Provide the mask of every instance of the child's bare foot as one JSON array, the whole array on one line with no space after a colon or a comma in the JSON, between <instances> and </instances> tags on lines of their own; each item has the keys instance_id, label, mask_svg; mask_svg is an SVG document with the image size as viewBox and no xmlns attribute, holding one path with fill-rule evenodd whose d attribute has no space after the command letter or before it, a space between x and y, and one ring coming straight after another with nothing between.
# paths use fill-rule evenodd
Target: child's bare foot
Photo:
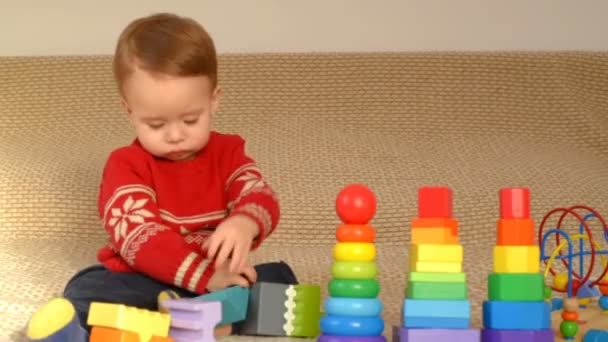
<instances>
[{"instance_id":1,"label":"child's bare foot","mask_svg":"<svg viewBox=\"0 0 608 342\"><path fill-rule=\"evenodd\" d=\"M214 336L218 337L223 336L227 336L231 335L232 331L232 325L230 324L222 326L220 326L215 328L214 332Z\"/></svg>"}]
</instances>

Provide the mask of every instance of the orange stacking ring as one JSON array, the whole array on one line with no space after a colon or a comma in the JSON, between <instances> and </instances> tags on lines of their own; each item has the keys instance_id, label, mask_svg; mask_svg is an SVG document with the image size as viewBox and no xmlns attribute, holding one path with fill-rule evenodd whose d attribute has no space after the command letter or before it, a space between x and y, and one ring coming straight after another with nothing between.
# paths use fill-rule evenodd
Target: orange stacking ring
<instances>
[{"instance_id":1,"label":"orange stacking ring","mask_svg":"<svg viewBox=\"0 0 608 342\"><path fill-rule=\"evenodd\" d=\"M339 242L357 242L370 243L374 242L376 233L374 228L369 225L365 225L345 224L338 227L336 231L336 237Z\"/></svg>"}]
</instances>

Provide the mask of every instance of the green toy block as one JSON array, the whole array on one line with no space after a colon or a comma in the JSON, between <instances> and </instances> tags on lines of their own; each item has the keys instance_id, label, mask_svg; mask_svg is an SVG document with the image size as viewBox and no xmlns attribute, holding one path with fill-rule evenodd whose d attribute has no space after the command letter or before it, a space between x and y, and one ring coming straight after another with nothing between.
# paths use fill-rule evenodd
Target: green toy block
<instances>
[{"instance_id":1,"label":"green toy block","mask_svg":"<svg viewBox=\"0 0 608 342\"><path fill-rule=\"evenodd\" d=\"M241 328L241 335L271 336L312 337L320 336L321 302L321 295L320 286L303 284L293 285L265 282L255 283L251 290L247 318Z\"/></svg>"},{"instance_id":2,"label":"green toy block","mask_svg":"<svg viewBox=\"0 0 608 342\"><path fill-rule=\"evenodd\" d=\"M467 299L467 284L463 282L454 283L442 282L416 282L408 281L408 285L406 291L406 297L410 299L426 299L449 300L462 300Z\"/></svg>"},{"instance_id":3,"label":"green toy block","mask_svg":"<svg viewBox=\"0 0 608 342\"><path fill-rule=\"evenodd\" d=\"M460 283L466 283L466 274L462 272L458 273L447 273L425 272L410 272L409 274L408 281L417 282L437 282Z\"/></svg>"},{"instance_id":4,"label":"green toy block","mask_svg":"<svg viewBox=\"0 0 608 342\"><path fill-rule=\"evenodd\" d=\"M238 286L233 286L228 288L196 297L196 299L206 301L217 301L221 302L222 312L222 319L217 326L221 326L245 320L249 301L249 289Z\"/></svg>"},{"instance_id":5,"label":"green toy block","mask_svg":"<svg viewBox=\"0 0 608 342\"><path fill-rule=\"evenodd\" d=\"M544 301L544 278L542 273L491 273L488 278L488 296L490 301Z\"/></svg>"}]
</instances>

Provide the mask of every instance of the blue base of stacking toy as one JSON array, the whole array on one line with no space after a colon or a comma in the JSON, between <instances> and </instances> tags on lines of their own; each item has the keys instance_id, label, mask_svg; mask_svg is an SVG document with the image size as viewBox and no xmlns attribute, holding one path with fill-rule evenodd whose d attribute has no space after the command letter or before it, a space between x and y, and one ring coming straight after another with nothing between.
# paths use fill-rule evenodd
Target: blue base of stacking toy
<instances>
[{"instance_id":1,"label":"blue base of stacking toy","mask_svg":"<svg viewBox=\"0 0 608 342\"><path fill-rule=\"evenodd\" d=\"M477 329L458 329L454 330L450 329L435 329L431 328L427 329L414 329L398 327L394 326L393 329L393 342L438 342L442 341L459 342L480 342L480 331Z\"/></svg>"},{"instance_id":2,"label":"blue base of stacking toy","mask_svg":"<svg viewBox=\"0 0 608 342\"><path fill-rule=\"evenodd\" d=\"M318 337L317 342L387 342L386 338L382 336L347 336L331 335L323 334Z\"/></svg>"},{"instance_id":3,"label":"blue base of stacking toy","mask_svg":"<svg viewBox=\"0 0 608 342\"><path fill-rule=\"evenodd\" d=\"M583 338L582 342L608 342L608 330L597 330L593 329L595 330L589 330L585 335Z\"/></svg>"},{"instance_id":4,"label":"blue base of stacking toy","mask_svg":"<svg viewBox=\"0 0 608 342\"><path fill-rule=\"evenodd\" d=\"M470 326L470 311L471 309L469 300L429 300L405 299L403 308L403 326L406 328L426 328L449 329L468 329Z\"/></svg>"},{"instance_id":5,"label":"blue base of stacking toy","mask_svg":"<svg viewBox=\"0 0 608 342\"><path fill-rule=\"evenodd\" d=\"M320 327L322 332L327 335L344 336L376 336L381 335L384 329L384 322L380 316L372 317L342 316L332 315L324 315L320 321Z\"/></svg>"},{"instance_id":6,"label":"blue base of stacking toy","mask_svg":"<svg viewBox=\"0 0 608 342\"><path fill-rule=\"evenodd\" d=\"M551 329L535 330L505 330L483 329L481 333L481 341L484 342L552 342L556 339L554 333Z\"/></svg>"},{"instance_id":7,"label":"blue base of stacking toy","mask_svg":"<svg viewBox=\"0 0 608 342\"><path fill-rule=\"evenodd\" d=\"M485 301L483 304L483 326L488 329L509 330L536 330L551 329L550 312L550 308L548 302L516 302L494 301Z\"/></svg>"},{"instance_id":8,"label":"blue base of stacking toy","mask_svg":"<svg viewBox=\"0 0 608 342\"><path fill-rule=\"evenodd\" d=\"M75 315L73 319L65 326L61 329L49 336L45 338L39 339L32 339L27 336L27 342L89 342L89 337L88 332L80 326L78 317Z\"/></svg>"}]
</instances>

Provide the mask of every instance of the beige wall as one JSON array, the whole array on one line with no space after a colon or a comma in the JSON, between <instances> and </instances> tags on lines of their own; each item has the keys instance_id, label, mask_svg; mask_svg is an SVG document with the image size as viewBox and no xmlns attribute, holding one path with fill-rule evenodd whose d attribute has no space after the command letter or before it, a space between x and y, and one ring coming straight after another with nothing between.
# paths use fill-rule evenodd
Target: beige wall
<instances>
[{"instance_id":1,"label":"beige wall","mask_svg":"<svg viewBox=\"0 0 608 342\"><path fill-rule=\"evenodd\" d=\"M104 1L78 0L0 0L0 55L49 54L104 54L112 52L115 40L121 29L134 17L158 11L170 11L191 16L201 21L213 35L220 52L319 51L460 50L554 50L569 49L602 50L608 49L608 0L358 0L234 0L230 1L178 0L125 0L122 6L117 0Z\"/></svg>"}]
</instances>

